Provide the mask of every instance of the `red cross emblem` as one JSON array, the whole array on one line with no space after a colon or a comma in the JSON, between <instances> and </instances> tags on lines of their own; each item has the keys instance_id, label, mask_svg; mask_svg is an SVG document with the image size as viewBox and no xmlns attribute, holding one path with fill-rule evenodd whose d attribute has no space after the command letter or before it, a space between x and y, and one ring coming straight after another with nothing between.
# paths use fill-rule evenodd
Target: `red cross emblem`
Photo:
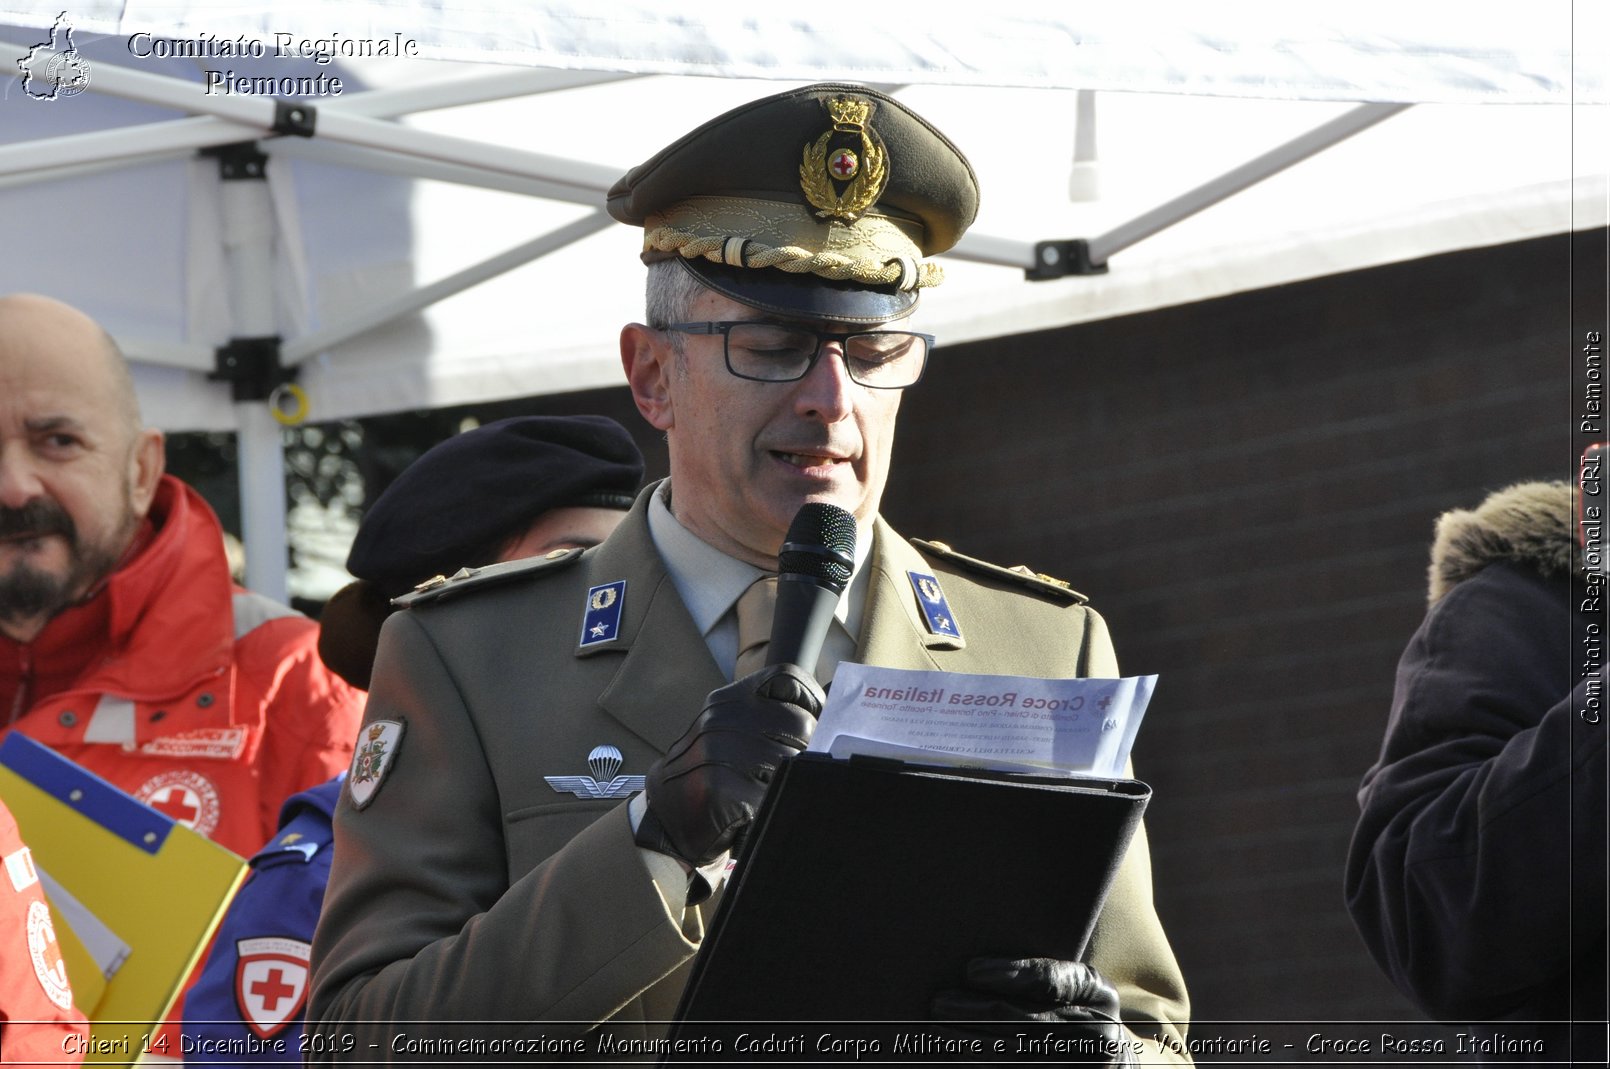
<instances>
[{"instance_id":1,"label":"red cross emblem","mask_svg":"<svg viewBox=\"0 0 1610 1069\"><path fill-rule=\"evenodd\" d=\"M211 835L218 825L221 809L218 788L207 778L197 773L185 770L176 770L154 776L132 792L136 798L179 824L188 827L202 835Z\"/></svg>"},{"instance_id":2,"label":"red cross emblem","mask_svg":"<svg viewBox=\"0 0 1610 1069\"><path fill-rule=\"evenodd\" d=\"M302 1012L306 1002L311 946L303 941L274 937L237 940L236 999L242 1018L259 1038L267 1039L287 1026Z\"/></svg>"},{"instance_id":3,"label":"red cross emblem","mask_svg":"<svg viewBox=\"0 0 1610 1069\"><path fill-rule=\"evenodd\" d=\"M199 797L193 792L181 786L173 786L166 789L161 795L153 797L149 804L154 808L178 822L191 826L200 812Z\"/></svg>"},{"instance_id":4,"label":"red cross emblem","mask_svg":"<svg viewBox=\"0 0 1610 1069\"><path fill-rule=\"evenodd\" d=\"M276 1011L281 1000L295 995L298 987L284 982L282 969L276 967L269 969L266 979L250 984L249 993L256 998L260 998L265 1010L272 1013Z\"/></svg>"},{"instance_id":5,"label":"red cross emblem","mask_svg":"<svg viewBox=\"0 0 1610 1069\"><path fill-rule=\"evenodd\" d=\"M858 158L854 152L847 149L840 149L830 160L828 166L834 177L843 180L849 180L858 172L859 162Z\"/></svg>"}]
</instances>

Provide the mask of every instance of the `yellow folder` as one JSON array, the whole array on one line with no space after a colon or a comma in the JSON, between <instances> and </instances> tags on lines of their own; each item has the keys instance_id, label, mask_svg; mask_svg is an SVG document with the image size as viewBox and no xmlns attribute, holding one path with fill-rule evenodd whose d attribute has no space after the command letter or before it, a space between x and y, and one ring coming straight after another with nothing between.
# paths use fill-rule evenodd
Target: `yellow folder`
<instances>
[{"instance_id":1,"label":"yellow folder","mask_svg":"<svg viewBox=\"0 0 1610 1069\"><path fill-rule=\"evenodd\" d=\"M84 1061L101 1064L132 1064L141 1056L189 976L247 869L245 860L187 828L28 737L12 731L0 744L0 797L13 814L41 874L76 1003L92 1024Z\"/></svg>"}]
</instances>

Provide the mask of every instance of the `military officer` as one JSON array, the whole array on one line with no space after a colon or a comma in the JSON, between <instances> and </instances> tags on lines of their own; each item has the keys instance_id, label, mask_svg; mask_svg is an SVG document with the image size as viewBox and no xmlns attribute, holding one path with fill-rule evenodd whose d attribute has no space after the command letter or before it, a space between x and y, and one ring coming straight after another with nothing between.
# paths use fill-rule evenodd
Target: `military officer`
<instances>
[{"instance_id":1,"label":"military officer","mask_svg":"<svg viewBox=\"0 0 1610 1069\"><path fill-rule=\"evenodd\" d=\"M814 85L752 102L707 122L623 177L607 198L614 218L645 228L649 321L620 331L623 371L641 414L668 438L671 478L644 491L621 526L598 548L486 569L410 596L384 629L354 768L336 815L336 863L314 949L315 1056L473 1053L478 1026L421 1031L418 1021L526 1021L527 1054L595 1053L602 1034L632 1039L652 1051L676 1005L730 858L777 762L805 747L823 699L820 683L843 658L882 666L1052 676L1118 674L1104 621L1073 591L900 537L878 515L899 403L920 377L933 339L913 329L919 294L943 276L928 258L952 246L975 216L978 191L970 164L944 136L898 101L858 85ZM981 960L933 1003L936 1017L1070 1023L1122 1057L1185 1062L1185 987L1153 906L1144 832L1123 860L1085 962ZM858 530L855 567L818 664L740 670L745 593L770 571L795 513L806 502L830 502L850 512ZM939 623L920 608L935 585L951 611ZM900 984L899 962L858 964L885 969Z\"/></svg>"}]
</instances>

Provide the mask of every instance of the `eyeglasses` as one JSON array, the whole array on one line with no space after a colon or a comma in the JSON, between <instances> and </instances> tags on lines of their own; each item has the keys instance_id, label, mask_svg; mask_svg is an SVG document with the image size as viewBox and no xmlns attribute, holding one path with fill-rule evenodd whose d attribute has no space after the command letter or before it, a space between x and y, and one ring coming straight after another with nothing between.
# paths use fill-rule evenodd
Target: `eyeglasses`
<instances>
[{"instance_id":1,"label":"eyeglasses","mask_svg":"<svg viewBox=\"0 0 1610 1069\"><path fill-rule=\"evenodd\" d=\"M820 357L825 343L840 342L846 369L852 381L871 388L900 390L920 380L934 336L910 331L880 330L842 333L760 321L671 323L662 329L689 334L723 336L726 368L737 377L762 382L792 382L807 375Z\"/></svg>"}]
</instances>

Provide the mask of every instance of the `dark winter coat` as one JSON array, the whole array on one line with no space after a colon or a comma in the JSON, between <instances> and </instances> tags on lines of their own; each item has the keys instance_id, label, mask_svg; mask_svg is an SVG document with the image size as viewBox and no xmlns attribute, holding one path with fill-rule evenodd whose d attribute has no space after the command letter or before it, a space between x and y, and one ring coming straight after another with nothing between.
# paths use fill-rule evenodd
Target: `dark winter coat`
<instances>
[{"instance_id":1,"label":"dark winter coat","mask_svg":"<svg viewBox=\"0 0 1610 1069\"><path fill-rule=\"evenodd\" d=\"M1371 952L1396 985L1431 1017L1456 1024L1485 1061L1557 1061L1603 1055L1606 1005L1606 866L1605 583L1583 571L1570 485L1533 483L1496 493L1475 512L1453 511L1439 520L1433 556L1429 612L1400 660L1391 712L1379 760L1365 776L1359 794L1361 811L1345 873L1347 905ZM1541 1024L1566 1020L1600 1020L1597 1030Z\"/></svg>"}]
</instances>

